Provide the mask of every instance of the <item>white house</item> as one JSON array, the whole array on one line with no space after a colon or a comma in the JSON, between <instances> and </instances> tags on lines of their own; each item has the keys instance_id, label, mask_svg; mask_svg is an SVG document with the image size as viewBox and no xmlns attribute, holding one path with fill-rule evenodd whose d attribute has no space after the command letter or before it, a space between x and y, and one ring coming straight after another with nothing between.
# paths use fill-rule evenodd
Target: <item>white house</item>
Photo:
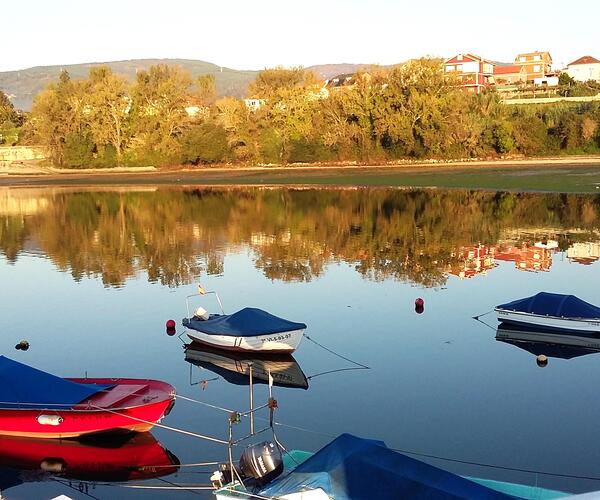
<instances>
[{"instance_id":1,"label":"white house","mask_svg":"<svg viewBox=\"0 0 600 500\"><path fill-rule=\"evenodd\" d=\"M567 67L567 74L574 79L583 82L590 80L594 80L600 82L600 61L592 56L584 56L572 62Z\"/></svg>"},{"instance_id":2,"label":"white house","mask_svg":"<svg viewBox=\"0 0 600 500\"><path fill-rule=\"evenodd\" d=\"M534 85L537 87L555 87L559 85L559 77L557 76L547 76L545 77L535 78L534 81Z\"/></svg>"},{"instance_id":3,"label":"white house","mask_svg":"<svg viewBox=\"0 0 600 500\"><path fill-rule=\"evenodd\" d=\"M248 109L253 112L257 111L261 106L265 104L266 101L263 99L251 98L247 98L243 100L245 104Z\"/></svg>"}]
</instances>

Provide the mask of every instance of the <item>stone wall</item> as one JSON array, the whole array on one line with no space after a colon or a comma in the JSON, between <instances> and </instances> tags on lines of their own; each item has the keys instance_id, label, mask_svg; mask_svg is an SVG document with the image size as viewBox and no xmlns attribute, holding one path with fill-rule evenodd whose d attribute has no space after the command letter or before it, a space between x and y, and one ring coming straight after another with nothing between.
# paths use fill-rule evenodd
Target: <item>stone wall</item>
<instances>
[{"instance_id":1,"label":"stone wall","mask_svg":"<svg viewBox=\"0 0 600 500\"><path fill-rule=\"evenodd\" d=\"M3 162L9 163L14 162L19 162L35 160L42 160L46 158L43 148L35 146L11 146L7 147L0 147L0 163Z\"/></svg>"}]
</instances>

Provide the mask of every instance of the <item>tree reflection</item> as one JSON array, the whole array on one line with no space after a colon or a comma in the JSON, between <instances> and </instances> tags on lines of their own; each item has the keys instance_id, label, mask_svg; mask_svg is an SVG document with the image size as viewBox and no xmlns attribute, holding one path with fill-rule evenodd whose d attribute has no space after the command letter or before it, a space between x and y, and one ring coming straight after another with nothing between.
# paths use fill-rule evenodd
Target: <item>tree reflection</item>
<instances>
[{"instance_id":1,"label":"tree reflection","mask_svg":"<svg viewBox=\"0 0 600 500\"><path fill-rule=\"evenodd\" d=\"M376 280L391 278L430 287L444 285L449 272L456 274L470 247L488 248L510 244L517 246L550 239L557 240L557 248L568 250L575 242L600 241L600 197L584 195L495 193L462 191L373 189L324 189L229 188L93 191L7 190L0 197L0 250L9 262L15 262L20 252L35 251L47 255L59 269L70 273L76 281L91 276L100 277L106 286L120 286L141 271L146 271L149 281L171 286L191 283L201 271L222 275L224 254L247 247L255 254L255 264L270 280L307 281L321 275L329 263L342 262L352 265L365 278Z\"/></svg>"}]
</instances>

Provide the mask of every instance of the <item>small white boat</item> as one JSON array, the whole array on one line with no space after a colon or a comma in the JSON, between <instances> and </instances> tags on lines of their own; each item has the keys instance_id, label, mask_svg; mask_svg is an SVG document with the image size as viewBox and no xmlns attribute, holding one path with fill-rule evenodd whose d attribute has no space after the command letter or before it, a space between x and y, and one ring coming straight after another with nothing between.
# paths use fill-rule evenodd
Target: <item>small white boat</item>
<instances>
[{"instance_id":1,"label":"small white boat","mask_svg":"<svg viewBox=\"0 0 600 500\"><path fill-rule=\"evenodd\" d=\"M568 332L585 332L600 333L600 308L586 302L572 295L567 295L541 292L536 295L497 306L495 310L498 321L511 324L533 326L550 330Z\"/></svg>"},{"instance_id":2,"label":"small white boat","mask_svg":"<svg viewBox=\"0 0 600 500\"><path fill-rule=\"evenodd\" d=\"M201 307L197 309L193 315L190 314L189 299L198 295L188 296L188 317L183 319L182 325L187 328L186 334L192 341L222 349L247 352L278 353L291 353L295 351L302 339L307 324L294 322L278 317L258 308L244 308L230 315L224 314L221 302L216 292L204 292L215 294L223 314L209 314Z\"/></svg>"}]
</instances>

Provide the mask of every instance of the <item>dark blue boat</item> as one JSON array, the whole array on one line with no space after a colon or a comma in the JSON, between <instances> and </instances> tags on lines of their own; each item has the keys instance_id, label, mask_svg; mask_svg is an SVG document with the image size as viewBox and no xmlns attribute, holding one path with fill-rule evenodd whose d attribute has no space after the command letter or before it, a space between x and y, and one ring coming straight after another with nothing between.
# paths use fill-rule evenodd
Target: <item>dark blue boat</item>
<instances>
[{"instance_id":1,"label":"dark blue boat","mask_svg":"<svg viewBox=\"0 0 600 500\"><path fill-rule=\"evenodd\" d=\"M278 498L303 492L303 498L312 499L359 500L404 498L429 500L446 499L494 499L535 498L539 500L565 497L565 493L536 487L474 478L465 478L409 457L389 448L381 441L365 439L348 434L342 434L314 454L292 450L289 454L294 462L289 471L265 486L251 490L260 498ZM226 487L216 492L217 500L239 498L236 488Z\"/></svg>"},{"instance_id":2,"label":"dark blue boat","mask_svg":"<svg viewBox=\"0 0 600 500\"><path fill-rule=\"evenodd\" d=\"M600 308L582 300L575 296L544 292L540 292L536 295L496 306L495 310L499 321L518 325L533 326L544 329L568 332L587 332L600 333Z\"/></svg>"},{"instance_id":3,"label":"dark blue boat","mask_svg":"<svg viewBox=\"0 0 600 500\"><path fill-rule=\"evenodd\" d=\"M206 319L198 315L190 318L183 318L182 325L190 330L187 333L191 340L223 349L251 352L291 353L296 349L306 328L306 324L287 320L274 315L260 309L248 307L229 315L222 314L206 316Z\"/></svg>"},{"instance_id":4,"label":"dark blue boat","mask_svg":"<svg viewBox=\"0 0 600 500\"><path fill-rule=\"evenodd\" d=\"M431 499L469 498L490 499L505 499L510 497L451 473L403 455L390 449L381 441L364 439L348 434L342 434L288 474L274 481L266 488L260 491L259 495L270 498L276 498L290 493L320 488L330 497L337 500L348 499L424 498Z\"/></svg>"}]
</instances>

